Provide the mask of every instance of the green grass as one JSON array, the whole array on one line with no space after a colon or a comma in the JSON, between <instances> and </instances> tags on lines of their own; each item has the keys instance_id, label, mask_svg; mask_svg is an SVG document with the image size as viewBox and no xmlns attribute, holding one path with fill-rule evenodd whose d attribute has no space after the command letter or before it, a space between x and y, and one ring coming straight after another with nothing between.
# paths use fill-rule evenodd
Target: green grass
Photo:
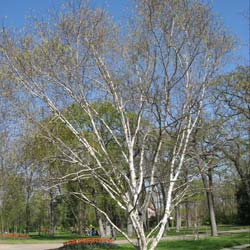
<instances>
[{"instance_id":1,"label":"green grass","mask_svg":"<svg viewBox=\"0 0 250 250\"><path fill-rule=\"evenodd\" d=\"M238 245L249 244L250 244L250 234L248 233L241 233L237 234L223 236L215 237L210 237L206 239L196 240L185 240L165 241L161 241L158 246L156 250L218 250L226 247L230 247ZM122 245L116 250L134 250L132 246L126 245Z\"/></svg>"},{"instance_id":2,"label":"green grass","mask_svg":"<svg viewBox=\"0 0 250 250\"><path fill-rule=\"evenodd\" d=\"M217 238L212 237L205 239L195 241L195 240L176 241L168 242L160 242L158 250L168 249L183 250L217 250L226 247L228 247L250 243L249 233L240 233L242 234L229 235L225 236L221 236Z\"/></svg>"},{"instance_id":3,"label":"green grass","mask_svg":"<svg viewBox=\"0 0 250 250\"><path fill-rule=\"evenodd\" d=\"M52 239L50 236L46 235L38 235L38 233L30 233L29 236L31 236L27 239L6 239L8 238L2 239L0 237L0 244L26 244L45 243L61 243L65 241L67 241L71 239L76 239L84 237L77 234L75 234L64 232L59 232L61 233L57 233Z\"/></svg>"},{"instance_id":4,"label":"green grass","mask_svg":"<svg viewBox=\"0 0 250 250\"><path fill-rule=\"evenodd\" d=\"M179 235L192 234L194 233L194 229L186 229L184 228L182 229L178 232L176 232L175 228L170 228L170 229L167 233L168 236L174 236ZM246 229L250 229L250 227L249 226L245 226L227 225L218 225L218 231L226 231L233 230ZM211 230L209 225L203 225L198 228L199 233L210 233L210 229Z\"/></svg>"}]
</instances>

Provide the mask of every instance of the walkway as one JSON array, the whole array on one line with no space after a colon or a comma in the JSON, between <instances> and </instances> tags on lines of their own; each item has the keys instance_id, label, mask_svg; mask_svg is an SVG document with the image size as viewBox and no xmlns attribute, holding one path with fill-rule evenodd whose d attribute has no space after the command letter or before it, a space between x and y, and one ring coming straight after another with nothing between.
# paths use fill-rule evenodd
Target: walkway
<instances>
[{"instance_id":1,"label":"walkway","mask_svg":"<svg viewBox=\"0 0 250 250\"><path fill-rule=\"evenodd\" d=\"M43 244L0 244L0 250L43 250L54 249L58 248L62 246L62 244L50 243L52 244L48 243L47 244L41 243Z\"/></svg>"},{"instance_id":2,"label":"walkway","mask_svg":"<svg viewBox=\"0 0 250 250\"><path fill-rule=\"evenodd\" d=\"M250 244L245 244L245 245L230 247L232 248L224 248L221 250L241 250L250 249Z\"/></svg>"}]
</instances>

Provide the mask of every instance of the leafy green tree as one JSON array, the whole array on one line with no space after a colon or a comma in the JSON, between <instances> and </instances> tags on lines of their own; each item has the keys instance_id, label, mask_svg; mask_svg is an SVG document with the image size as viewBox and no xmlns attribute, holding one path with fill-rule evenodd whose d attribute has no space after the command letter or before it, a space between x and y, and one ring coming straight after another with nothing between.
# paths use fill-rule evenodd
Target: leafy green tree
<instances>
[{"instance_id":1,"label":"leafy green tree","mask_svg":"<svg viewBox=\"0 0 250 250\"><path fill-rule=\"evenodd\" d=\"M218 147L218 151L223 157L229 168L233 166L237 173L240 180L240 182L236 196L238 204L238 214L239 222L243 222L243 217L246 216L246 221L248 221L247 217L249 213L243 216L248 208L250 197L250 187L248 177L249 177L250 153L250 104L250 81L249 66L240 66L232 72L221 76L215 81L214 96L216 100L214 110L220 125L217 128L216 134L220 135L220 147ZM241 190L244 194L241 197Z\"/></svg>"},{"instance_id":2,"label":"leafy green tree","mask_svg":"<svg viewBox=\"0 0 250 250\"><path fill-rule=\"evenodd\" d=\"M24 186L22 185L22 181L21 177L16 176L12 174L11 173L8 177L7 182L6 181L7 186L4 190L1 201L1 212L2 226L2 230L9 232L21 233L25 232L25 207Z\"/></svg>"},{"instance_id":3,"label":"leafy green tree","mask_svg":"<svg viewBox=\"0 0 250 250\"><path fill-rule=\"evenodd\" d=\"M241 66L234 71L226 75L219 77L216 81L215 97L217 100L217 110L216 112L221 119L221 126L223 130L218 129L217 133L221 135L224 141L223 145L220 149L227 160L233 164L237 172L247 191L247 195L250 195L250 186L247 177L249 176L250 154L250 105L249 107L250 99L250 81L249 66L245 67Z\"/></svg>"},{"instance_id":4,"label":"leafy green tree","mask_svg":"<svg viewBox=\"0 0 250 250\"><path fill-rule=\"evenodd\" d=\"M241 182L238 187L236 194L237 204L237 208L238 210L236 222L242 225L249 225L250 223L250 200L247 191L247 187L246 187L244 182ZM248 182L250 182L250 176L246 176L248 177Z\"/></svg>"}]
</instances>

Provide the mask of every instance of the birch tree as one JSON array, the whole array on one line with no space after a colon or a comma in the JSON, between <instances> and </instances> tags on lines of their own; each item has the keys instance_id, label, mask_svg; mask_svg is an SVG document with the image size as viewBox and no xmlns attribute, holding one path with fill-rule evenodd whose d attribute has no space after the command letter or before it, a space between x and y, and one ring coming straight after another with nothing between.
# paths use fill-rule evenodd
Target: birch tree
<instances>
[{"instance_id":1,"label":"birch tree","mask_svg":"<svg viewBox=\"0 0 250 250\"><path fill-rule=\"evenodd\" d=\"M56 185L69 181L82 181L90 179L100 185L121 210L127 213L133 226L137 241L133 242L129 236L111 220L109 214L96 205L84 191L73 193L83 201L97 209L102 216L133 245L140 250L155 249L163 234L173 206L173 193L178 189L178 180L185 161L185 157L191 134L197 124L202 108L208 82L215 76L224 56L230 49L232 44L230 39L207 7L198 1L169 0L165 1L142 0L133 2L135 11L128 27L118 28L103 10L90 8L84 1L72 1L60 12L43 21L36 20L23 32L15 32L5 28L1 33L1 63L7 82L15 83L17 88L26 95L30 95L41 105L46 106L50 112L49 119L60 121L70 132L77 142L78 150L76 151L52 132L47 129L47 137L62 153L62 161L70 163L71 172L59 179ZM143 225L143 218L150 204L153 190L160 183L157 174L166 139L174 132L175 136L171 151L163 156L171 162L166 166L168 174L168 181L165 187L166 197L162 217L157 225L146 235ZM83 127L69 114L65 115L65 110L72 104L78 104L88 124ZM94 102L109 103L115 111L116 123L109 122L107 116L99 114ZM111 147L102 137L105 133L115 146ZM181 199L186 190L175 196L176 201ZM86 126L91 133L84 133ZM116 155L110 152L115 149Z\"/></svg>"}]
</instances>

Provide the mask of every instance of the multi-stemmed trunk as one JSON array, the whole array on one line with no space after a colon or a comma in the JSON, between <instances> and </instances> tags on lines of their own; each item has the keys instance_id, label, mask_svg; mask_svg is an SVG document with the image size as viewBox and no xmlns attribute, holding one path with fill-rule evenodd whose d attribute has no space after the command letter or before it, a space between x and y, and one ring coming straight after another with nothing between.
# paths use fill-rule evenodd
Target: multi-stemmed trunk
<instances>
[{"instance_id":1,"label":"multi-stemmed trunk","mask_svg":"<svg viewBox=\"0 0 250 250\"><path fill-rule=\"evenodd\" d=\"M137 240L135 246L137 250L147 250L147 244L146 239L143 222L143 218L141 214L138 210L134 209L134 211L132 206L128 206L129 216L132 226L133 224L133 229L137 237Z\"/></svg>"}]
</instances>

